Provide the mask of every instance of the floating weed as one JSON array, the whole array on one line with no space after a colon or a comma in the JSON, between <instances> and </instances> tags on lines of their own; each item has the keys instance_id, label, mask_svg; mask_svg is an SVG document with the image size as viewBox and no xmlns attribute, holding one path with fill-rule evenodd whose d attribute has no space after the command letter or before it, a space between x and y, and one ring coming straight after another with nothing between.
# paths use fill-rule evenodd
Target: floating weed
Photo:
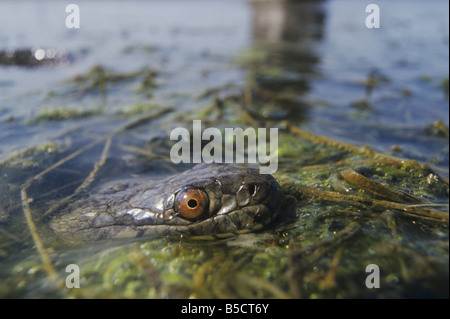
<instances>
[{"instance_id":1,"label":"floating weed","mask_svg":"<svg viewBox=\"0 0 450 319\"><path fill-rule=\"evenodd\" d=\"M158 48L154 46L148 45L129 45L124 48L123 51L124 54L131 54L137 52L152 53L158 50Z\"/></svg>"},{"instance_id":2,"label":"floating weed","mask_svg":"<svg viewBox=\"0 0 450 319\"><path fill-rule=\"evenodd\" d=\"M149 93L155 88L158 86L156 82L157 72L154 70L148 69L146 68L141 71L139 75L141 76L141 81L139 85L136 89L136 92L141 93Z\"/></svg>"},{"instance_id":3,"label":"floating weed","mask_svg":"<svg viewBox=\"0 0 450 319\"><path fill-rule=\"evenodd\" d=\"M10 169L21 169L36 168L40 166L44 162L54 157L54 155L58 154L64 151L65 147L63 144L56 143L51 141L48 141L43 143L36 146L25 149L11 156L0 162L0 166L6 167ZM11 174L11 172L5 174Z\"/></svg>"},{"instance_id":4,"label":"floating weed","mask_svg":"<svg viewBox=\"0 0 450 319\"><path fill-rule=\"evenodd\" d=\"M440 120L437 120L427 127L427 131L433 135L434 136L443 137L448 139L449 137L449 129L447 125Z\"/></svg>"},{"instance_id":5,"label":"floating weed","mask_svg":"<svg viewBox=\"0 0 450 319\"><path fill-rule=\"evenodd\" d=\"M101 114L103 110L102 106L91 109L86 109L80 106L78 107L59 107L55 108L47 107L42 107L37 115L31 118L27 123L32 123L48 121L54 121L69 120L80 119L89 117Z\"/></svg>"},{"instance_id":6,"label":"floating weed","mask_svg":"<svg viewBox=\"0 0 450 319\"><path fill-rule=\"evenodd\" d=\"M251 47L253 48L248 48L241 51L235 59L235 64L246 66L256 64L260 64L266 61L267 57L267 52L264 50L260 49L256 47Z\"/></svg>"},{"instance_id":7,"label":"floating weed","mask_svg":"<svg viewBox=\"0 0 450 319\"><path fill-rule=\"evenodd\" d=\"M350 106L358 109L365 110L373 110L373 106L372 105L368 100L364 99L365 100L356 101L351 103Z\"/></svg>"},{"instance_id":8,"label":"floating weed","mask_svg":"<svg viewBox=\"0 0 450 319\"><path fill-rule=\"evenodd\" d=\"M125 72L123 73L111 71L99 65L92 67L87 73L75 76L65 81L65 83L74 86L72 90L69 89L66 93L75 93L79 96L83 96L90 93L99 92L103 100L106 99L108 88L117 84L129 81L140 81L140 83L135 90L139 93L149 94L156 86L155 79L158 73L156 70L145 67L133 72ZM55 95L54 91L50 96L51 97Z\"/></svg>"},{"instance_id":9,"label":"floating weed","mask_svg":"<svg viewBox=\"0 0 450 319\"><path fill-rule=\"evenodd\" d=\"M119 113L119 114L128 116L132 116L148 112L153 110L158 106L155 104L136 104L128 107L124 107Z\"/></svg>"}]
</instances>

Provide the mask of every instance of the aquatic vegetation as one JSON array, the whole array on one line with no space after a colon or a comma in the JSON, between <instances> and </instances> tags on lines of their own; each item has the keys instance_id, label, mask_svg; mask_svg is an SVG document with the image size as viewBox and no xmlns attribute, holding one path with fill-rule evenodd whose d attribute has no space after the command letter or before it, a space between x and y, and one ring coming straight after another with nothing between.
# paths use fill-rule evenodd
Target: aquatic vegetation
<instances>
[{"instance_id":1,"label":"aquatic vegetation","mask_svg":"<svg viewBox=\"0 0 450 319\"><path fill-rule=\"evenodd\" d=\"M0 255L6 270L0 275L6 286L0 290L0 296L62 297L191 298L309 298L443 296L448 295L448 286L442 285L442 278L448 278L448 180L432 168L419 162L379 153L367 146L353 145L312 133L297 127L310 108L322 102L302 100L297 94L308 89L298 72L285 72L281 65L264 65L267 57L256 51L248 54L242 67L249 71L246 80L242 85L232 83L206 88L202 93L186 95L167 92L175 101L188 100L197 107L176 112L147 99L108 110L110 125L96 126L95 116L105 114L107 103L98 108L59 107L44 109L31 122L89 119L88 125L66 130L46 144L25 149L1 161L0 170L5 178L0 181ZM72 245L57 241L48 226L48 220L67 204L95 191L99 184L115 178L140 174L150 167L149 180L160 173L179 172L169 160L168 130L176 126L190 127L193 119L200 119L207 125L223 129L230 126L279 127L278 172L274 175L289 198L290 212L269 229L219 240L192 240L184 238L159 238L143 241L100 242ZM128 73L114 73L98 65L85 74L70 79L62 85L64 92L84 96L106 95L111 86L132 83L126 89L146 96L159 88L155 83L158 72L146 68ZM368 264L377 264L382 270L379 290L370 290L364 285ZM80 289L65 288L65 266L74 262L80 267ZM448 127L437 121L422 132L436 138L448 138ZM369 75L369 91L386 82L383 76ZM22 247L28 258L10 259L17 247ZM47 97L51 101L60 97L55 94ZM154 132L148 142L149 131Z\"/></svg>"},{"instance_id":2,"label":"aquatic vegetation","mask_svg":"<svg viewBox=\"0 0 450 319\"><path fill-rule=\"evenodd\" d=\"M154 110L157 106L154 104L136 104L129 107L125 107L121 110L120 114L123 114L129 116L133 116L139 114L148 112Z\"/></svg>"},{"instance_id":3,"label":"aquatic vegetation","mask_svg":"<svg viewBox=\"0 0 450 319\"><path fill-rule=\"evenodd\" d=\"M60 93L52 91L47 97L52 97L59 94L65 95L70 93L75 94L80 97L93 93L100 94L103 101L107 98L108 91L118 84L122 84L126 82L138 82L134 89L135 92L144 94L148 96L155 87L157 87L156 78L158 74L156 70L145 67L133 72L115 72L97 64L85 73L75 76L65 81L65 84L70 86Z\"/></svg>"},{"instance_id":4,"label":"aquatic vegetation","mask_svg":"<svg viewBox=\"0 0 450 319\"><path fill-rule=\"evenodd\" d=\"M85 109L82 107L62 107L56 108L46 107L42 107L37 115L31 118L28 122L31 123L46 121L68 120L73 119L79 119L89 117L100 114L103 108L99 107L92 109Z\"/></svg>"},{"instance_id":5,"label":"aquatic vegetation","mask_svg":"<svg viewBox=\"0 0 450 319\"><path fill-rule=\"evenodd\" d=\"M449 137L449 129L441 120L437 120L431 124L427 129L432 135L437 136L443 137L448 139Z\"/></svg>"},{"instance_id":6,"label":"aquatic vegetation","mask_svg":"<svg viewBox=\"0 0 450 319\"><path fill-rule=\"evenodd\" d=\"M33 235L39 254L15 265L16 273L8 282L14 291L2 291L3 296L33 291L33 285L43 285L50 296L78 297L175 298L252 298L311 298L380 296L389 297L415 296L409 287L415 287L415 292L420 295L426 292L436 296L446 295L445 288L439 282L443 276L448 276L448 182L428 167L414 161L400 159L312 134L289 125L280 137L280 170L276 175L284 191L291 196L297 213L269 230L215 241L195 241L176 238L161 238L148 241L101 243L70 247L51 244L51 236L46 238L45 216L56 213L59 207L91 187L91 183L107 172L102 171L114 136L131 133L138 125L159 117L165 113L155 113L151 116L141 116L96 142L104 145L102 155L91 171L71 195L61 199L51 207L34 206L27 194L32 184L78 154L90 151L87 147L69 155L26 182L21 191L27 223ZM74 259L81 270L81 289L63 288L64 266ZM369 263L375 263L383 270L381 280L382 286L377 292L364 287L364 268ZM12 221L3 207L2 222L8 224Z\"/></svg>"},{"instance_id":7,"label":"aquatic vegetation","mask_svg":"<svg viewBox=\"0 0 450 319\"><path fill-rule=\"evenodd\" d=\"M264 9L265 4L226 3L239 9L230 21L218 0L212 11L189 3L189 11L209 16L196 22L178 15L165 2L144 4L148 10L135 11L137 19L128 20L130 7L122 13L120 3L110 7L118 23L98 25L97 32L80 37L68 32L74 61L45 64L29 61L31 50L21 52L15 59L8 48L0 53L7 80L0 80L0 122L0 297L102 298L361 298L448 297L449 247L448 120L448 75L444 71L447 37L441 26L449 20L437 10L430 12L436 22L419 29L404 28L405 15L421 13L424 7L415 3L391 16L396 37L386 37L382 31L373 38L367 32L357 32L358 25L347 22L347 7L314 2L277 1ZM101 198L99 189L110 185L105 197L111 210L111 196L131 188L122 182L144 179L150 184L171 174L176 179L192 164L175 165L168 156L174 143L168 136L175 127L184 127L193 136L192 120L200 120L204 126L217 128L222 134L230 127L278 129L278 170L274 175L286 196L285 208L267 228L219 239L179 236L148 238L140 240L101 240L84 243L59 239L50 222L67 211L90 198L84 217L96 216ZM380 268L379 288L366 287L369 265ZM8 44L30 42L27 32L16 39L7 33ZM77 276L78 271L80 288L70 288L66 280ZM48 41L62 39L58 30ZM427 49L409 53L411 47ZM425 30L439 30L428 35Z\"/></svg>"}]
</instances>

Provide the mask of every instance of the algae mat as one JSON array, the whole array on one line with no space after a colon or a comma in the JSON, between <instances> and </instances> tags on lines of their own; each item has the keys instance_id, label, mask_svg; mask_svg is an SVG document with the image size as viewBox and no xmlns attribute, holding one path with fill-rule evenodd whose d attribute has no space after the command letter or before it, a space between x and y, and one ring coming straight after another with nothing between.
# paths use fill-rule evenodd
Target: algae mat
<instances>
[{"instance_id":1,"label":"algae mat","mask_svg":"<svg viewBox=\"0 0 450 319\"><path fill-rule=\"evenodd\" d=\"M139 130L155 124L154 119L174 121L172 114L160 109L126 123L112 133L99 137L87 133L83 146L68 142L73 132L69 131L40 147L28 149L2 162L2 201L0 230L2 281L0 296L7 297L183 298L363 298L448 297L448 191L448 181L426 165L377 153L365 147L357 147L312 134L290 125L280 127L279 170L275 175L286 194L290 196L294 214L273 228L219 240L192 240L180 238L159 238L150 240L98 242L75 245L58 243L46 229L46 214L56 214L60 206L95 189L109 175L115 175L115 170L140 175L143 166L167 167L166 172L178 169L158 153L154 143L148 143L136 153L131 145L120 149L121 139L139 135ZM70 288L72 270L66 266L76 264L80 277L79 288ZM119 150L134 155L126 163L108 157L108 151L116 155ZM63 166L81 155L84 160L68 169ZM379 270L379 278L374 277L373 266Z\"/></svg>"}]
</instances>

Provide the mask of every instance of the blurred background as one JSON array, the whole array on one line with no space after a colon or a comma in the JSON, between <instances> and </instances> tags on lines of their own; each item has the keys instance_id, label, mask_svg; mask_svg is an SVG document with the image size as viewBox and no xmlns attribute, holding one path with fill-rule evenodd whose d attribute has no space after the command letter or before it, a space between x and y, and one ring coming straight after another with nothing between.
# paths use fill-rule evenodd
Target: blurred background
<instances>
[{"instance_id":1,"label":"blurred background","mask_svg":"<svg viewBox=\"0 0 450 319\"><path fill-rule=\"evenodd\" d=\"M80 1L80 29L68 29L65 24L67 3L60 1L0 1L0 160L19 150L46 140L68 126L67 122L49 121L44 124L32 119L53 108L80 108L85 111L101 105L102 112L92 112L97 116L109 116L130 105L144 103L164 104L179 110L195 110L203 102L197 98L213 90L217 98L225 99L248 86L250 81L261 90L252 97L252 113L276 122L286 120L307 130L358 145L368 145L379 151L419 160L440 168L448 175L448 136L449 2L444 0L422 1L379 1L381 29L369 29L365 26L367 2L351 0L295 1L196 0L144 1ZM108 93L91 91L85 94L77 94L77 89L68 88L65 81L81 74L86 74L98 67L119 74L139 72L145 68L157 71L157 89L150 93L140 92L128 82L118 82L108 87ZM34 64L18 60L19 52L46 56ZM86 116L81 122L88 124L90 119Z\"/></svg>"}]
</instances>

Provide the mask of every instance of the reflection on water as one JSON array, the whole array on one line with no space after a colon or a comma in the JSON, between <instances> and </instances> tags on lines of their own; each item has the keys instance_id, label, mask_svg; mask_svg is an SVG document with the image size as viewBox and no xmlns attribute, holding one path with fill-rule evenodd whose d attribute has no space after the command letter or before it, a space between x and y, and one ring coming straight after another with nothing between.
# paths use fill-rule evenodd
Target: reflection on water
<instances>
[{"instance_id":1,"label":"reflection on water","mask_svg":"<svg viewBox=\"0 0 450 319\"><path fill-rule=\"evenodd\" d=\"M252 44L254 49L264 52L265 57L262 66L249 64L248 68L254 85L252 92L252 103L256 109L253 113L260 113L267 118L286 119L299 123L307 120L308 104L302 101L302 97L310 90L309 80L317 74L316 68L321 59L315 47L317 43L321 41L323 34L325 15L322 1L295 2L291 1L251 1L252 15Z\"/></svg>"},{"instance_id":2,"label":"reflection on water","mask_svg":"<svg viewBox=\"0 0 450 319\"><path fill-rule=\"evenodd\" d=\"M304 103L297 111L303 114L302 119L304 127L315 132L355 143L368 144L380 150L429 162L442 168L448 167L448 148L445 140L431 137L429 133L436 125L444 124L442 136L448 135L448 12L436 10L441 5L445 7L448 3L428 7L424 2L380 2L382 29L367 29L364 23L366 16L364 4L350 1L252 1L252 45L263 49L267 57L265 61L269 66L281 68L285 75L277 81L271 81L273 77L257 74L256 81L261 89L298 94L297 100ZM296 119L294 112L285 112L290 119ZM443 174L448 176L448 171L444 169Z\"/></svg>"},{"instance_id":3,"label":"reflection on water","mask_svg":"<svg viewBox=\"0 0 450 319\"><path fill-rule=\"evenodd\" d=\"M262 42L268 44L279 44L285 41L299 44L307 42L309 40L320 40L323 36L323 32L325 16L323 1L319 0L317 1L251 1L252 13L252 39L257 42Z\"/></svg>"}]
</instances>

